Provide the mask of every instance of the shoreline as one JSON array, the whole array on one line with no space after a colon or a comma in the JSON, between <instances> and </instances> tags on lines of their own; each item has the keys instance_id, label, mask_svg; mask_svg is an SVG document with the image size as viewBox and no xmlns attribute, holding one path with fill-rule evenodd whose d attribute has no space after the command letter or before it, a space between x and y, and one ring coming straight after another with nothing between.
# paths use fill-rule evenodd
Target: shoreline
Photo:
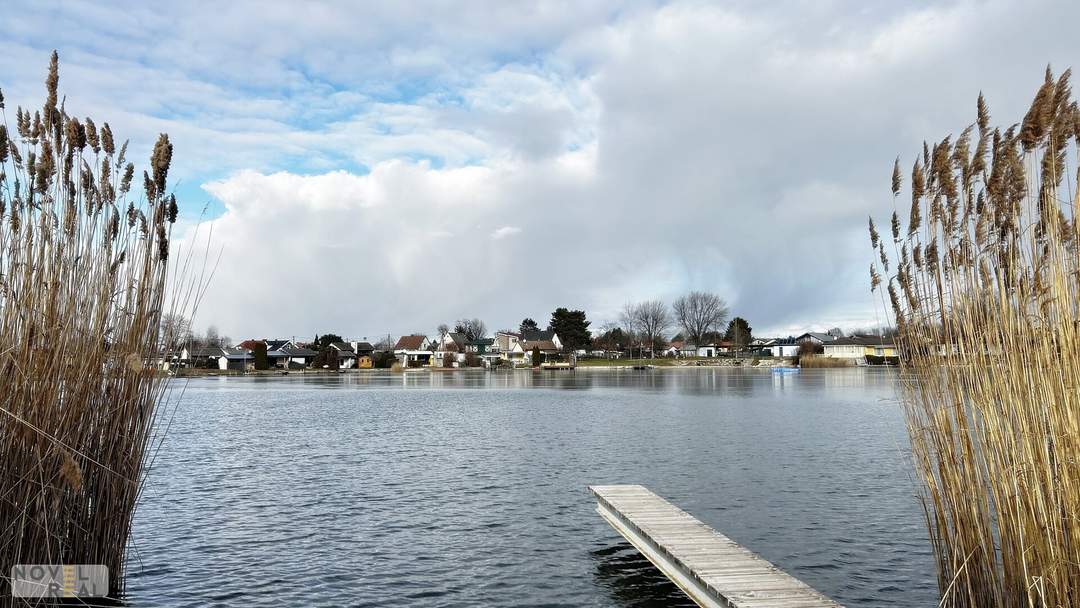
<instances>
[{"instance_id":1,"label":"shoreline","mask_svg":"<svg viewBox=\"0 0 1080 608\"><path fill-rule=\"evenodd\" d=\"M794 365L744 365L740 364L698 365L589 365L568 369L549 370L529 367L488 369L479 367L461 368L412 368L396 371L386 368L335 370L290 370L286 373L279 371L253 371L243 372L232 370L197 370L194 374L189 371L178 374L163 374L166 378L175 379L245 377L273 378L278 377L302 377L313 376L322 377L376 374L405 374L428 373L432 374L467 373L479 372L500 374L509 373L535 373L598 372L706 370L755 370L766 371L781 370L785 371L800 370L841 370L871 368L894 369L898 367L894 365L877 365L861 366L853 365L830 367L802 367Z\"/></svg>"}]
</instances>

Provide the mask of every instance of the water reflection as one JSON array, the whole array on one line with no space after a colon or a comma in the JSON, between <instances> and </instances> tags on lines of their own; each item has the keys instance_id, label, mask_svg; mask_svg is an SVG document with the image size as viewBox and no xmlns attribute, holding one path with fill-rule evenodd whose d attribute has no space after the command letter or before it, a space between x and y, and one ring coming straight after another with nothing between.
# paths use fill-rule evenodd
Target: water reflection
<instances>
[{"instance_id":1,"label":"water reflection","mask_svg":"<svg viewBox=\"0 0 1080 608\"><path fill-rule=\"evenodd\" d=\"M607 590L618 605L630 608L695 608L696 604L690 600L685 594L629 543L623 542L604 548L589 552L595 564L593 575L597 585Z\"/></svg>"},{"instance_id":2,"label":"water reflection","mask_svg":"<svg viewBox=\"0 0 1080 608\"><path fill-rule=\"evenodd\" d=\"M295 374L283 377L219 377L198 382L216 382L222 387L234 388L244 384L272 386L279 390L287 390L291 387L314 388L347 387L366 388L445 389L553 389L568 390L615 389L693 395L718 394L728 398L748 397L769 386L776 391L817 391L838 389L891 388L897 380L896 371L887 368L810 370L713 368L629 370L579 369L572 371L504 370L491 371L477 370L433 371L425 370L412 370L400 373L376 370L333 375L317 374Z\"/></svg>"},{"instance_id":3,"label":"water reflection","mask_svg":"<svg viewBox=\"0 0 1080 608\"><path fill-rule=\"evenodd\" d=\"M277 377L219 377L180 382L185 390L136 515L129 592L132 606L273 605L320 606L667 606L686 600L596 514L587 484L642 483L699 519L847 605L926 605L934 603L934 572L906 458L903 416L893 402L895 370L809 370L798 372L726 369L578 370L571 372L383 372Z\"/></svg>"}]
</instances>

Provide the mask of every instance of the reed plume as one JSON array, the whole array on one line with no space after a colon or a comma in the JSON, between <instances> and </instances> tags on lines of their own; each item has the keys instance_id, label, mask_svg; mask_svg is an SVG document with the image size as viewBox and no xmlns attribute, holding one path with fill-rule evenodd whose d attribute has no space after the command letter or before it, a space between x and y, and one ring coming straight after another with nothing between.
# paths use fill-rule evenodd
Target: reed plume
<instances>
[{"instance_id":1,"label":"reed plume","mask_svg":"<svg viewBox=\"0 0 1080 608\"><path fill-rule=\"evenodd\" d=\"M925 484L922 496L944 606L1080 606L1080 256L1075 208L1080 202L1080 169L1072 183L1065 179L1068 152L1080 148L1080 112L1072 98L1069 71L1055 79L1049 70L1019 128L992 129L987 101L979 94L975 123L954 141L950 137L924 150L912 169L910 218L906 230L894 228L898 244L893 274L876 259L870 275L873 289L885 280L904 362L903 398L915 465ZM879 235L872 229L870 239L880 257ZM891 185L896 200L898 174L895 168Z\"/></svg>"},{"instance_id":2,"label":"reed plume","mask_svg":"<svg viewBox=\"0 0 1080 608\"><path fill-rule=\"evenodd\" d=\"M122 590L124 557L156 418L166 385L155 362L159 346L172 338L161 335L161 319L177 301L167 293L169 253L176 202L164 192L173 149L163 134L153 153L154 190L141 200L132 200L129 188L134 166L125 160L126 141L117 153L111 127L67 114L58 101L59 65L54 51L46 80L46 103L39 113L17 108L15 130L9 130L5 113L0 128L0 379L0 568L5 578L14 564L105 564L110 570L112 591ZM0 596L10 596L9 581L0 582Z\"/></svg>"}]
</instances>

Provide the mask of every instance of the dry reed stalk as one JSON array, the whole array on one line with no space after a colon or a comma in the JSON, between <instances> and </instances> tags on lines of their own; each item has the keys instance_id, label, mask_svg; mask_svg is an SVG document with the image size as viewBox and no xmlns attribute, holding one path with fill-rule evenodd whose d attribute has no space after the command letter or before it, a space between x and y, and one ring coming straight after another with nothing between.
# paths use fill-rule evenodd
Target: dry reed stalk
<instances>
[{"instance_id":1,"label":"dry reed stalk","mask_svg":"<svg viewBox=\"0 0 1080 608\"><path fill-rule=\"evenodd\" d=\"M806 355L799 358L799 366L805 368L844 368L853 366L852 360L829 357L822 355Z\"/></svg>"},{"instance_id":2,"label":"dry reed stalk","mask_svg":"<svg viewBox=\"0 0 1080 608\"><path fill-rule=\"evenodd\" d=\"M870 231L876 259L871 269L871 289L878 290L882 275L899 333L898 340L905 366L904 400L915 465L925 482L923 501L945 606L1080 606L1080 250L1080 225L1075 216L1080 180L1067 180L1066 160L1080 145L1080 112L1072 98L1069 70L1055 79L1049 69L1032 105L1019 126L991 129L988 107L980 94L976 122L957 136L924 148L912 171L910 219L906 231L893 212L891 256L887 256L883 237ZM892 179L894 207L902 186L898 169Z\"/></svg>"},{"instance_id":3,"label":"dry reed stalk","mask_svg":"<svg viewBox=\"0 0 1080 608\"><path fill-rule=\"evenodd\" d=\"M105 564L111 571L110 589L122 591L124 555L166 384L153 362L160 344L174 339L160 334L162 316L190 303L191 291L167 295L171 229L176 217L176 200L166 192L172 147L166 134L159 137L140 193L131 192L134 166L126 161L126 142L117 149L109 124L69 116L58 101L58 58L54 51L46 84L48 99L39 113L16 109L16 130L9 130L6 111L0 129L0 384L0 566L4 579L13 564ZM0 596L10 595L7 581L0 583Z\"/></svg>"}]
</instances>

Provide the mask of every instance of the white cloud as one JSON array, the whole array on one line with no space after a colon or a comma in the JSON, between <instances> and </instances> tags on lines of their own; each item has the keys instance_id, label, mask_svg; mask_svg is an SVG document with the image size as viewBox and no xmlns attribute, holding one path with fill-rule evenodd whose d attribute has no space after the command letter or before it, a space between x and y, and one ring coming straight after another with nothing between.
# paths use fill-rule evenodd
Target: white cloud
<instances>
[{"instance_id":1,"label":"white cloud","mask_svg":"<svg viewBox=\"0 0 1080 608\"><path fill-rule=\"evenodd\" d=\"M513 235L517 234L521 232L521 228L513 226L503 226L493 231L490 236L492 240L500 240Z\"/></svg>"},{"instance_id":2,"label":"white cloud","mask_svg":"<svg viewBox=\"0 0 1080 608\"><path fill-rule=\"evenodd\" d=\"M61 49L61 84L72 112L107 120L134 144L132 156L145 157L158 132L168 131L176 145L174 177L224 203L225 213L212 223L225 254L200 317L235 336L428 332L440 322L476 314L493 327L515 325L524 315L542 320L555 306L583 307L596 322L610 319L627 299L671 298L687 288L719 291L761 332L785 332L792 328L867 325L876 317L865 274L870 255L864 232L867 213L883 216L892 210L887 181L897 152L907 165L924 138L939 138L972 122L975 96L983 90L999 123L1020 117L1047 61L1063 70L1080 49L1069 28L1080 15L1080 4L1051 0L1019 5L1002 0L926 2L915 4L649 2L419 5L399 4L352 11L332 3L309 3L299 17L286 3L244 2L191 7L17 2L0 48L0 83L10 106L38 99L49 48ZM200 210L205 198L191 197L186 212Z\"/></svg>"}]
</instances>

